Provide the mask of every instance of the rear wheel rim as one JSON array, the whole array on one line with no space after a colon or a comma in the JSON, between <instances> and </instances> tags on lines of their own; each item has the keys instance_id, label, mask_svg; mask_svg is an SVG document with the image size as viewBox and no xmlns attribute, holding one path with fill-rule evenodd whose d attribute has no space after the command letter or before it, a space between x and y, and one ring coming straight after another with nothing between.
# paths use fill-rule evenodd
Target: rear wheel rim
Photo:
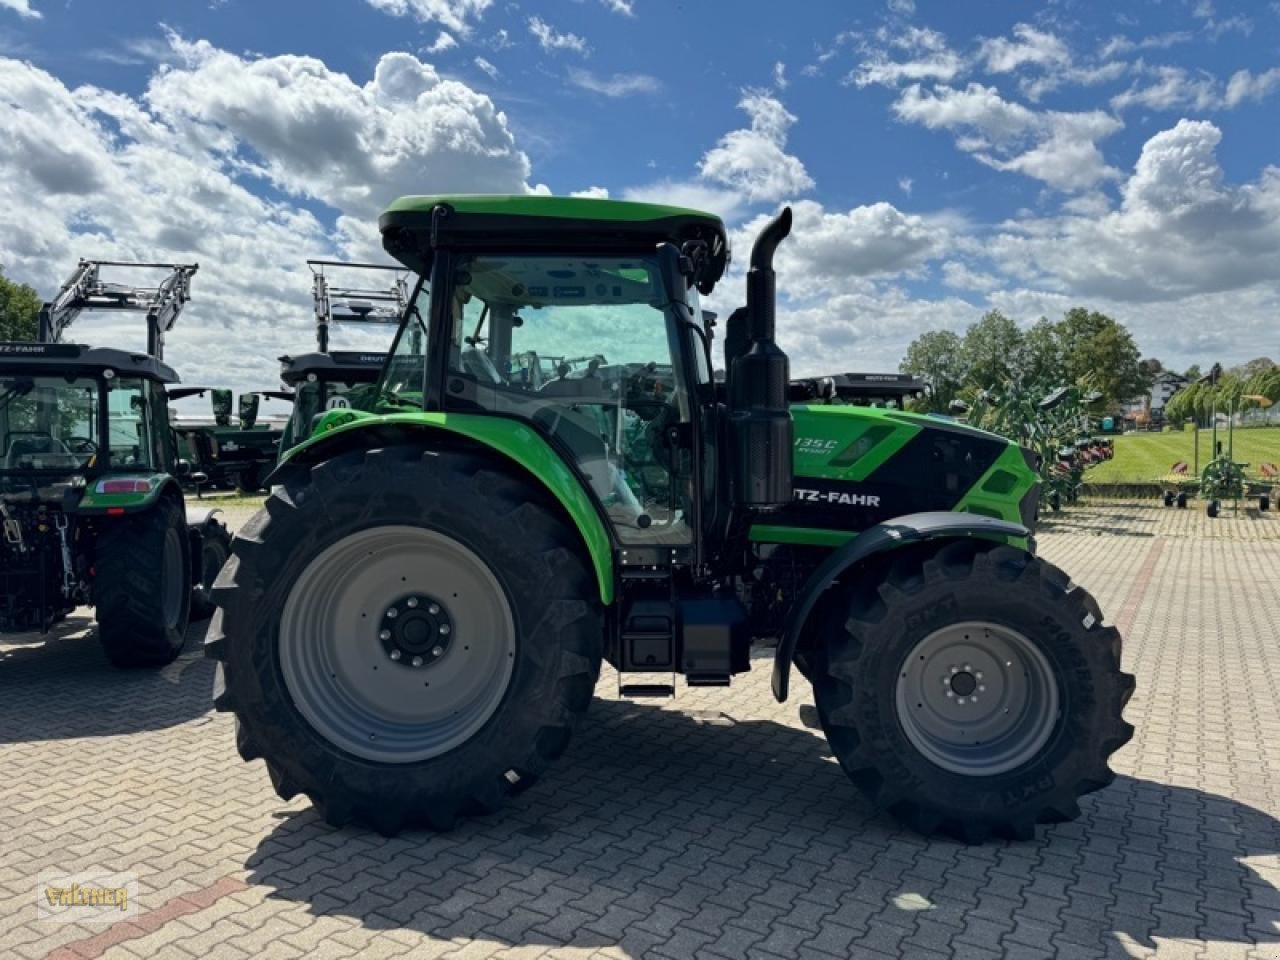
<instances>
[{"instance_id":1,"label":"rear wheel rim","mask_svg":"<svg viewBox=\"0 0 1280 960\"><path fill-rule=\"evenodd\" d=\"M1040 753L1058 725L1061 699L1053 670L1046 656L1025 635L1002 624L978 620L951 624L927 635L915 645L900 666L895 701L897 718L908 739L929 761L950 772L971 776L994 776L1022 766Z\"/></svg>"},{"instance_id":2,"label":"rear wheel rim","mask_svg":"<svg viewBox=\"0 0 1280 960\"><path fill-rule=\"evenodd\" d=\"M450 537L425 528L398 525L371 528L351 534L324 550L303 569L284 603L279 628L279 659L284 681L297 709L321 737L350 754L381 763L413 763L445 754L471 739L490 719L506 694L514 666L516 644L514 620L507 595L488 566L470 549Z\"/></svg>"}]
</instances>

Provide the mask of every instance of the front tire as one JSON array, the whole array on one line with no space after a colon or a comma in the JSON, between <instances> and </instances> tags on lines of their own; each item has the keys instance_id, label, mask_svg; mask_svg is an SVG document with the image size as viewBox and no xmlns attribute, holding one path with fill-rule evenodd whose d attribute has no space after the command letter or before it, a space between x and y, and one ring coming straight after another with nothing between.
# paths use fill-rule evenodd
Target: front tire
<instances>
[{"instance_id":1,"label":"front tire","mask_svg":"<svg viewBox=\"0 0 1280 960\"><path fill-rule=\"evenodd\" d=\"M818 713L835 756L854 784L874 803L923 833L944 832L970 843L993 835L1029 839L1037 823L1071 821L1081 813L1076 799L1113 781L1107 758L1129 740L1134 730L1120 715L1134 688L1133 676L1120 672L1120 636L1114 627L1103 626L1097 604L1058 569L1017 549L970 540L903 549L844 587L831 603L821 630L827 644L813 679Z\"/></svg>"},{"instance_id":2,"label":"front tire","mask_svg":"<svg viewBox=\"0 0 1280 960\"><path fill-rule=\"evenodd\" d=\"M213 519L200 533L200 552L201 562L200 575L193 587L191 614L192 620L203 620L212 616L215 608L212 591L218 574L230 555L231 538L224 523Z\"/></svg>"},{"instance_id":3,"label":"front tire","mask_svg":"<svg viewBox=\"0 0 1280 960\"><path fill-rule=\"evenodd\" d=\"M236 712L238 749L245 760L261 757L281 798L305 793L330 824L364 823L389 836L410 825L449 829L460 815L492 811L536 779L566 747L573 727L589 705L602 658L603 616L594 576L577 536L545 490L484 457L401 446L343 454L310 468L294 468L232 542L232 555L214 587L218 604L206 653L219 661L218 709Z\"/></svg>"},{"instance_id":4,"label":"front tire","mask_svg":"<svg viewBox=\"0 0 1280 960\"><path fill-rule=\"evenodd\" d=\"M191 557L184 511L173 498L165 496L143 513L108 520L98 540L94 592L99 640L109 660L117 667L152 667L170 664L182 650L190 616L191 594Z\"/></svg>"}]
</instances>

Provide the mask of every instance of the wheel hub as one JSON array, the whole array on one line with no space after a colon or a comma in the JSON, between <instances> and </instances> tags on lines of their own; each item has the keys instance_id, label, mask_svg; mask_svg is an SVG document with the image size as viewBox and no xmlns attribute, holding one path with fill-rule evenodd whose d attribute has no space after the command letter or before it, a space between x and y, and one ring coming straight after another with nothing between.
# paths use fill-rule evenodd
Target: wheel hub
<instances>
[{"instance_id":1,"label":"wheel hub","mask_svg":"<svg viewBox=\"0 0 1280 960\"><path fill-rule=\"evenodd\" d=\"M420 592L403 595L387 606L381 617L378 636L383 649L391 661L409 669L418 669L432 666L445 656L455 638L454 620L443 603L430 595Z\"/></svg>"},{"instance_id":2,"label":"wheel hub","mask_svg":"<svg viewBox=\"0 0 1280 960\"><path fill-rule=\"evenodd\" d=\"M935 631L917 642L900 667L895 703L900 724L908 739L927 759L949 771L974 776L990 776L1010 770L1031 759L1047 742L1057 723L1059 702L1058 689L1049 660L1028 637L998 623L962 622Z\"/></svg>"}]
</instances>

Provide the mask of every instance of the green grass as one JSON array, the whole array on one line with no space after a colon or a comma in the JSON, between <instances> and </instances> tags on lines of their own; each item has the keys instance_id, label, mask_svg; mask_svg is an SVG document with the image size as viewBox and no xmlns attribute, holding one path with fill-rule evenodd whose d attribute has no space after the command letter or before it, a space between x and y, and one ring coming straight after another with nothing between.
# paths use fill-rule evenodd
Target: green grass
<instances>
[{"instance_id":1,"label":"green grass","mask_svg":"<svg viewBox=\"0 0 1280 960\"><path fill-rule=\"evenodd\" d=\"M1193 432L1145 433L1114 437L1115 457L1088 470L1084 478L1086 483L1116 483L1154 481L1168 474L1172 465L1179 460L1189 463L1188 478L1194 467ZM1260 466L1264 461L1280 465L1280 427L1236 429L1234 436L1234 460L1250 464L1246 472L1251 477L1260 477ZM1202 469L1211 457L1212 431L1202 429L1198 434L1199 464ZM1218 435L1226 451L1227 431L1220 429Z\"/></svg>"}]
</instances>

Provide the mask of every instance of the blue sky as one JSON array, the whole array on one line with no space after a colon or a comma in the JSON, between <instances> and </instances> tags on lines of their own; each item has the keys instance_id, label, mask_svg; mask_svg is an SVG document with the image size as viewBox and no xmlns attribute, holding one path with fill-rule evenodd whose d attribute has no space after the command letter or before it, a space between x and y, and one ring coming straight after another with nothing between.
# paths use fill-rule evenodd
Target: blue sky
<instances>
[{"instance_id":1,"label":"blue sky","mask_svg":"<svg viewBox=\"0 0 1280 960\"><path fill-rule=\"evenodd\" d=\"M583 191L705 205L726 216L742 255L762 217L788 201L798 212L796 234L782 260L783 336L797 370L892 369L913 335L930 327L960 328L994 306L1027 323L1078 304L1106 310L1132 326L1143 352L1177 366L1280 352L1280 4L1185 0L1122 4L659 2L655 0L368 0L103 4L62 0L0 0L0 265L45 291L86 254L199 259L194 303L171 341L170 356L187 378L263 387L274 383L274 356L309 343L307 255L375 257L378 207L400 192ZM715 306L730 307L742 294L735 281L717 291Z\"/></svg>"}]
</instances>

